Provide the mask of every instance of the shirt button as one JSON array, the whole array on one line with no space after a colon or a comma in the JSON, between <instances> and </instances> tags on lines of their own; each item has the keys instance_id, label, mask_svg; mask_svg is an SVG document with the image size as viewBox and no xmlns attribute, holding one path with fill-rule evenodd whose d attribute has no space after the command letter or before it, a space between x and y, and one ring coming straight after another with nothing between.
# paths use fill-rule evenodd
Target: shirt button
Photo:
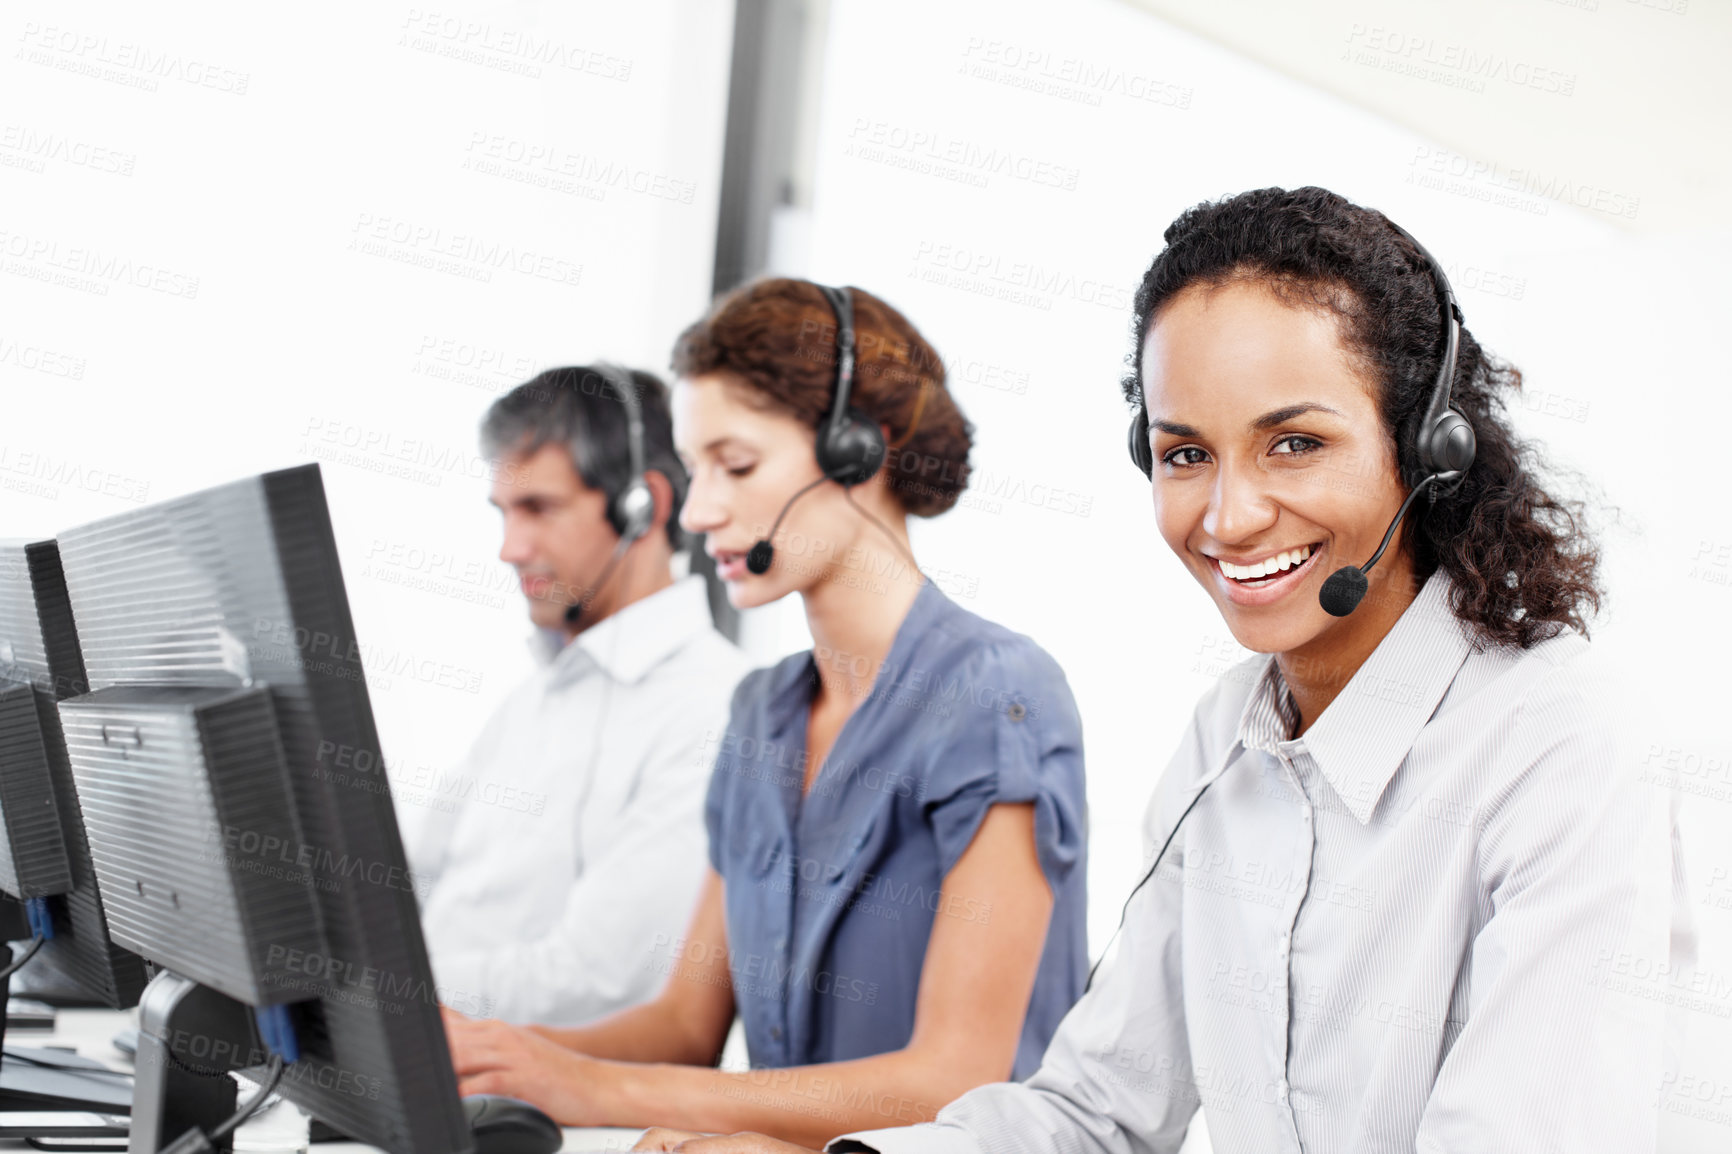
<instances>
[{"instance_id":1,"label":"shirt button","mask_svg":"<svg viewBox=\"0 0 1732 1154\"><path fill-rule=\"evenodd\" d=\"M1277 949L1278 956L1284 959L1288 956L1290 948L1290 934L1284 932L1278 940Z\"/></svg>"},{"instance_id":2,"label":"shirt button","mask_svg":"<svg viewBox=\"0 0 1732 1154\"><path fill-rule=\"evenodd\" d=\"M1308 823L1312 817L1312 808L1310 804L1304 804L1301 808L1302 819Z\"/></svg>"},{"instance_id":3,"label":"shirt button","mask_svg":"<svg viewBox=\"0 0 1732 1154\"><path fill-rule=\"evenodd\" d=\"M1289 1088L1286 1080L1283 1078L1277 1082L1277 1094L1278 1100L1284 1103L1288 1100Z\"/></svg>"},{"instance_id":4,"label":"shirt button","mask_svg":"<svg viewBox=\"0 0 1732 1154\"><path fill-rule=\"evenodd\" d=\"M779 1026L773 1026L770 1032L772 1039L776 1041L780 1041L782 1037L782 1032Z\"/></svg>"}]
</instances>

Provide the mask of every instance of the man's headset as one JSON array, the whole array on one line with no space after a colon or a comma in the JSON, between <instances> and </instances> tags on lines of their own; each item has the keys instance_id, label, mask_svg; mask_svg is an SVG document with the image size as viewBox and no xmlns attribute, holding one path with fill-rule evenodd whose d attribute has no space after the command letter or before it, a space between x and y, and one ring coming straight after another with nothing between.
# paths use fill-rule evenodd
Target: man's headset
<instances>
[{"instance_id":1,"label":"man's headset","mask_svg":"<svg viewBox=\"0 0 1732 1154\"><path fill-rule=\"evenodd\" d=\"M751 574L762 575L769 570L774 558L773 538L794 501L828 479L850 489L873 478L886 459L887 448L882 429L865 411L849 404L856 361L852 301L846 289L819 285L837 318L835 354L837 368L832 409L818 427L814 453L823 475L794 494L785 504L765 538L756 541L747 553L746 565Z\"/></svg>"},{"instance_id":2,"label":"man's headset","mask_svg":"<svg viewBox=\"0 0 1732 1154\"><path fill-rule=\"evenodd\" d=\"M1429 402L1415 435L1418 459L1427 475L1415 485L1396 514L1373 557L1362 566L1343 566L1325 580L1318 597L1323 608L1333 616L1345 617L1355 609L1369 588L1366 575L1384 552L1414 499L1429 487L1433 498L1456 491L1476 456L1476 437L1467 419L1449 403L1456 368L1462 314L1442 266L1412 235L1385 217L1390 228L1409 242L1426 264L1435 285L1443 317L1444 352ZM1154 467L1146 395L1129 428L1129 448L1132 461L1150 478Z\"/></svg>"},{"instance_id":3,"label":"man's headset","mask_svg":"<svg viewBox=\"0 0 1732 1154\"><path fill-rule=\"evenodd\" d=\"M624 487L609 498L605 516L620 539L596 582L565 610L565 623L570 626L577 625L587 607L612 575L628 548L651 529L656 504L647 482L644 424L640 400L635 384L624 370L603 361L592 368L619 395L627 420L628 448L631 477Z\"/></svg>"},{"instance_id":4,"label":"man's headset","mask_svg":"<svg viewBox=\"0 0 1732 1154\"><path fill-rule=\"evenodd\" d=\"M1380 559L1407 509L1419 493L1431 486L1434 496L1455 491L1473 461L1477 443L1471 426L1461 414L1450 407L1450 394L1456 366L1462 316L1443 268L1419 242L1398 225L1386 220L1390 227L1409 242L1427 264L1437 290L1444 321L1444 354L1427 409L1421 417L1416 446L1421 465L1428 474L1411 490L1374 555L1363 567L1343 566L1325 582L1319 598L1326 611L1339 618L1354 611L1367 589L1365 574ZM1144 474L1152 479L1153 457L1145 398L1130 426L1129 445L1132 460ZM1155 874L1181 826L1216 778L1204 784L1191 798L1143 876L1127 898L1115 936L1122 929L1131 900ZM1090 971L1084 986L1086 991L1106 956L1105 950Z\"/></svg>"}]
</instances>

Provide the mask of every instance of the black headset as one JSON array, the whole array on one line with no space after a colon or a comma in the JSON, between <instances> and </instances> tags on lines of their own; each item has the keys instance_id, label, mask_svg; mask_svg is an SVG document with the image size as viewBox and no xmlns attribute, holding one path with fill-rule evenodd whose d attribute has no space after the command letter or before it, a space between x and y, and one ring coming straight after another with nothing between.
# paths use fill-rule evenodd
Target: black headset
<instances>
[{"instance_id":1,"label":"black headset","mask_svg":"<svg viewBox=\"0 0 1732 1154\"><path fill-rule=\"evenodd\" d=\"M1397 224L1386 220L1391 229L1407 240L1428 266L1440 302L1444 325L1444 353L1427 409L1422 418L1415 442L1419 460L1439 495L1453 491L1472 464L1477 446L1472 428L1463 415L1450 406L1451 388L1456 369L1462 315L1442 265L1414 238ZM1144 396L1129 429L1129 449L1132 460L1144 475L1152 478L1153 452L1150 440L1147 404Z\"/></svg>"},{"instance_id":2,"label":"black headset","mask_svg":"<svg viewBox=\"0 0 1732 1154\"><path fill-rule=\"evenodd\" d=\"M606 363L598 363L594 370L619 394L627 419L628 450L631 475L626 485L610 497L605 513L615 532L628 544L648 533L654 513L654 499L647 483L644 423L640 401L635 385L623 370Z\"/></svg>"},{"instance_id":3,"label":"black headset","mask_svg":"<svg viewBox=\"0 0 1732 1154\"><path fill-rule=\"evenodd\" d=\"M1426 410L1419 416L1414 438L1418 459L1425 476L1415 484L1392 521L1374 555L1362 566L1345 565L1329 576L1318 594L1324 610L1341 618L1353 612L1369 588L1366 575L1382 556L1407 510L1422 491L1430 490L1432 501L1459 488L1476 455L1476 438L1469 421L1449 403L1456 370L1462 315L1443 267L1411 234L1385 217L1388 226L1412 245L1427 266L1435 286L1443 317L1444 353ZM1128 435L1130 456L1141 472L1152 480L1153 460L1146 394L1132 420Z\"/></svg>"},{"instance_id":4,"label":"black headset","mask_svg":"<svg viewBox=\"0 0 1732 1154\"><path fill-rule=\"evenodd\" d=\"M1415 437L1419 463L1428 476L1419 485L1429 482L1433 485L1432 498L1454 492L1461 484L1476 455L1476 438L1470 423L1450 402L1452 385L1456 370L1462 314L1443 267L1417 239L1390 220L1389 226L1410 243L1429 268L1443 312L1445 351L1429 402Z\"/></svg>"},{"instance_id":5,"label":"black headset","mask_svg":"<svg viewBox=\"0 0 1732 1154\"><path fill-rule=\"evenodd\" d=\"M815 444L816 459L825 476L847 487L857 486L871 479L884 464L887 450L882 428L866 412L849 404L856 362L855 334L851 299L846 289L819 285L838 319L835 346L837 367L831 412L820 426Z\"/></svg>"},{"instance_id":6,"label":"black headset","mask_svg":"<svg viewBox=\"0 0 1732 1154\"><path fill-rule=\"evenodd\" d=\"M782 521L794 502L824 480L833 480L847 489L869 481L885 463L887 448L882 429L870 415L849 403L856 362L856 347L851 298L845 288L817 285L835 313L837 324L835 343L836 373L831 411L818 425L813 451L823 476L796 492L785 504L767 535L753 544L747 555L747 569L758 576L769 571L774 557L773 539Z\"/></svg>"},{"instance_id":7,"label":"black headset","mask_svg":"<svg viewBox=\"0 0 1732 1154\"><path fill-rule=\"evenodd\" d=\"M612 575L629 546L649 532L654 518L655 502L646 478L645 432L641 404L635 385L624 369L602 362L594 365L594 370L619 396L626 415L630 478L624 486L609 496L605 515L619 539L605 567L593 586L566 608L565 617L567 625L577 625L590 601Z\"/></svg>"}]
</instances>

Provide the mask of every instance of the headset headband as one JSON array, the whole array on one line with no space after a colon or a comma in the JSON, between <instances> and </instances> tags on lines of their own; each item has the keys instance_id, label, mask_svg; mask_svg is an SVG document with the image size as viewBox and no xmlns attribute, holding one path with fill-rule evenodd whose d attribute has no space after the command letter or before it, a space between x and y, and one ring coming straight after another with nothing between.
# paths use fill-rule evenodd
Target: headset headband
<instances>
[{"instance_id":1,"label":"headset headband","mask_svg":"<svg viewBox=\"0 0 1732 1154\"><path fill-rule=\"evenodd\" d=\"M824 293L837 317L836 357L837 369L832 408L828 418L829 427L833 431L839 430L844 423L849 405L856 360L855 337L851 297L845 289L821 285L820 289Z\"/></svg>"},{"instance_id":2,"label":"headset headband","mask_svg":"<svg viewBox=\"0 0 1732 1154\"><path fill-rule=\"evenodd\" d=\"M647 532L654 510L654 501L647 484L646 471L645 431L641 403L635 384L624 369L607 362L598 362L593 368L612 387L620 398L627 420L628 448L631 479L609 502L609 517L618 533L627 540L633 540Z\"/></svg>"}]
</instances>

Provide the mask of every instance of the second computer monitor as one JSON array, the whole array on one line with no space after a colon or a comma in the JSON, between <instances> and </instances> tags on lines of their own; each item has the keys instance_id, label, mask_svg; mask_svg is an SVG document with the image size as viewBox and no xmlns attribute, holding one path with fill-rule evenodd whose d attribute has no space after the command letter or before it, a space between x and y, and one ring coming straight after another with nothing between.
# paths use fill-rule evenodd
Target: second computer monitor
<instances>
[{"instance_id":1,"label":"second computer monitor","mask_svg":"<svg viewBox=\"0 0 1732 1154\"><path fill-rule=\"evenodd\" d=\"M306 466L263 475L139 509L62 533L61 552L91 693L62 707L87 804L104 824L92 826L116 900L110 926L151 959L251 1004L287 1000L301 1054L282 1081L281 1092L342 1132L400 1154L457 1154L471 1147L420 927L416 898L395 818L318 466ZM287 917L284 931L249 929L221 973L205 971L173 932L190 921L177 915L178 881L215 865L226 868L244 890L248 875L304 878L318 927ZM263 792L211 787L173 813L211 858L167 868L139 846L162 831L142 828L123 800L129 784L155 790L146 805L174 807L164 781L192 782L231 772L264 788L279 773L292 814L262 812ZM257 886L232 908L257 912L269 886ZM148 788L139 777L155 759L158 776Z\"/></svg>"},{"instance_id":2,"label":"second computer monitor","mask_svg":"<svg viewBox=\"0 0 1732 1154\"><path fill-rule=\"evenodd\" d=\"M20 975L25 990L65 1002L89 1002L122 1009L136 1005L147 979L141 959L111 942L56 704L88 689L57 543L52 540L0 540L0 779L0 809L4 810L6 867L0 871L6 891L19 898L42 897L55 931Z\"/></svg>"}]
</instances>

